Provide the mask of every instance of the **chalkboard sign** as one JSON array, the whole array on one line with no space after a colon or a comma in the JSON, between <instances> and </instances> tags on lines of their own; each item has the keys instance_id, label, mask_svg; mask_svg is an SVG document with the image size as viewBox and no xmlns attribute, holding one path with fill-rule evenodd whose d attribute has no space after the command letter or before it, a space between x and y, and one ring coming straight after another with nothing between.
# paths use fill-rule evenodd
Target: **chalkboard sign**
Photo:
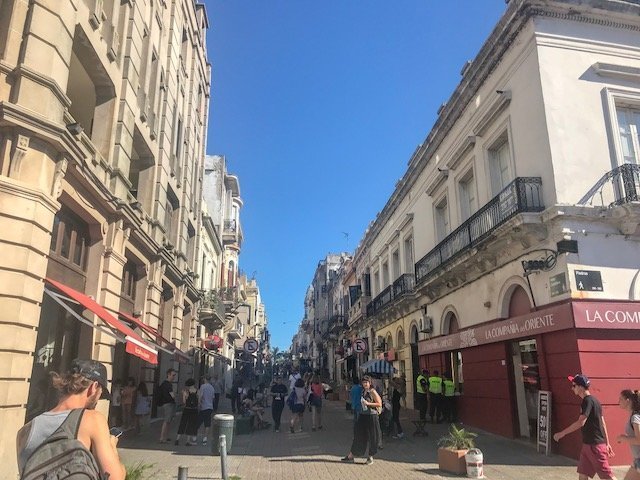
<instances>
[{"instance_id":1,"label":"chalkboard sign","mask_svg":"<svg viewBox=\"0 0 640 480\"><path fill-rule=\"evenodd\" d=\"M538 413L537 418L538 422L537 449L539 453L543 448L546 455L550 455L550 442L551 420L551 392L547 391L538 391Z\"/></svg>"}]
</instances>

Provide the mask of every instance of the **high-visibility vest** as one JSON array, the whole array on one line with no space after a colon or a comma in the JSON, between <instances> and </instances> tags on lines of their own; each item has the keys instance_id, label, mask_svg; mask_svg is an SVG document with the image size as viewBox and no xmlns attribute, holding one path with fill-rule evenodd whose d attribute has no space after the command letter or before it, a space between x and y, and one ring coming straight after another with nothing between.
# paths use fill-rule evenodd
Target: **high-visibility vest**
<instances>
[{"instance_id":1,"label":"high-visibility vest","mask_svg":"<svg viewBox=\"0 0 640 480\"><path fill-rule=\"evenodd\" d=\"M416 384L416 389L417 393L421 393L422 394L426 393L426 392L422 385L421 380L423 380L427 381L426 377L423 377L425 376L421 374L417 377Z\"/></svg>"},{"instance_id":2,"label":"high-visibility vest","mask_svg":"<svg viewBox=\"0 0 640 480\"><path fill-rule=\"evenodd\" d=\"M429 386L429 392L432 393L437 394L441 394L442 392L442 377L432 376L428 378Z\"/></svg>"},{"instance_id":3,"label":"high-visibility vest","mask_svg":"<svg viewBox=\"0 0 640 480\"><path fill-rule=\"evenodd\" d=\"M444 386L444 395L447 397L453 397L455 393L455 384L453 381L449 380L444 380L443 384Z\"/></svg>"}]
</instances>

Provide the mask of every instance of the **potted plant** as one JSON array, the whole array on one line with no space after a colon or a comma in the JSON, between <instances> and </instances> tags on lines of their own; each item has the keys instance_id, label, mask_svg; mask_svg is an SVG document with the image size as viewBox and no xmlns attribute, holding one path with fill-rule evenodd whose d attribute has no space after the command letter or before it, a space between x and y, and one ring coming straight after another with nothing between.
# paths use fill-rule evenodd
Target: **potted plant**
<instances>
[{"instance_id":1,"label":"potted plant","mask_svg":"<svg viewBox=\"0 0 640 480\"><path fill-rule=\"evenodd\" d=\"M466 474L465 454L471 449L475 447L474 439L478 435L468 431L463 428L459 428L452 424L447 435L440 438L438 442L438 461L440 470L460 475Z\"/></svg>"}]
</instances>

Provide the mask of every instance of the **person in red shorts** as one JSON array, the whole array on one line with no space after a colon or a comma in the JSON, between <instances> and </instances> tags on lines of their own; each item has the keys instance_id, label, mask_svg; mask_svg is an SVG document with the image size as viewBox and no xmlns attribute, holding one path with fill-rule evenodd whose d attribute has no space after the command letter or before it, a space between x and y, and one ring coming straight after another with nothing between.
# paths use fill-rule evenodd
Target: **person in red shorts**
<instances>
[{"instance_id":1,"label":"person in red shorts","mask_svg":"<svg viewBox=\"0 0 640 480\"><path fill-rule=\"evenodd\" d=\"M576 421L553 436L554 440L557 442L570 433L580 429L582 434L582 447L577 471L579 475L579 480L585 480L598 474L600 479L616 480L609 464L609 457L614 456L609 440L600 402L589 392L590 382L586 375L580 374L568 377L573 393L582 399L581 406L581 413Z\"/></svg>"}]
</instances>

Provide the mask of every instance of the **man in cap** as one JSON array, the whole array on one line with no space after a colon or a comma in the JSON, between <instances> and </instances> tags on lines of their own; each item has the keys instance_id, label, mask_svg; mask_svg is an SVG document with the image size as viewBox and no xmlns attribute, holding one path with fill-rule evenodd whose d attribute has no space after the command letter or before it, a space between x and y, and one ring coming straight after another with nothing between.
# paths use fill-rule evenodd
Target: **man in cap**
<instances>
[{"instance_id":1,"label":"man in cap","mask_svg":"<svg viewBox=\"0 0 640 480\"><path fill-rule=\"evenodd\" d=\"M120 461L116 447L118 439L110 433L106 417L95 409L99 399L109 399L109 394L106 368L102 363L92 360L75 359L72 363L68 372L64 374L51 373L53 387L59 392L60 399L53 409L36 417L19 430L16 440L19 470L21 475L26 462L34 451L61 426L71 412L78 409L85 409L80 421L76 438L91 452L103 474L108 474L109 480L124 480L126 473L125 468Z\"/></svg>"},{"instance_id":2,"label":"man in cap","mask_svg":"<svg viewBox=\"0 0 640 480\"><path fill-rule=\"evenodd\" d=\"M554 440L557 442L570 433L582 429L582 445L578 467L579 480L585 480L598 474L599 478L615 480L616 478L612 472L608 459L614 455L609 443L605 420L602 414L602 408L600 402L589 392L590 382L587 376L580 374L568 377L573 393L582 399L581 406L581 413L576 421L553 436Z\"/></svg>"}]
</instances>

